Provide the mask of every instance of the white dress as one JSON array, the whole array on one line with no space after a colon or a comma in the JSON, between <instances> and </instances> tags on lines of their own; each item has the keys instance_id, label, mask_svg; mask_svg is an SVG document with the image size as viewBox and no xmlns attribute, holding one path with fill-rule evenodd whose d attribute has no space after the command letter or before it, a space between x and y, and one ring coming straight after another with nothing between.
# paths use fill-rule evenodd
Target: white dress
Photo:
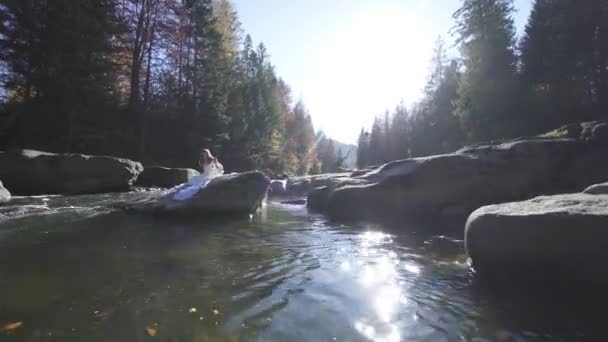
<instances>
[{"instance_id":1,"label":"white dress","mask_svg":"<svg viewBox=\"0 0 608 342\"><path fill-rule=\"evenodd\" d=\"M187 200L194 195L201 189L205 187L212 179L224 174L222 163L216 162L214 163L210 163L208 167L205 167L203 174L196 176L192 178L186 183L177 186L173 189L174 193L173 199L179 201Z\"/></svg>"}]
</instances>

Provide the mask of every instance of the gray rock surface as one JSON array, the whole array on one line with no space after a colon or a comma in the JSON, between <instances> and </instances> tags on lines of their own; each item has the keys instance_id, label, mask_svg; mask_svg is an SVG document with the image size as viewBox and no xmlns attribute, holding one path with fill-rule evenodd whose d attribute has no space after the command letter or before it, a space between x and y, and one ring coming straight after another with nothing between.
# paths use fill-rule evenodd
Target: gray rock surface
<instances>
[{"instance_id":1,"label":"gray rock surface","mask_svg":"<svg viewBox=\"0 0 608 342\"><path fill-rule=\"evenodd\" d=\"M270 181L263 173L255 171L243 173L225 175L213 179L195 195L183 201L174 200L175 191L161 191L151 198L147 198L128 207L127 210L135 212L163 215L196 216L246 214L254 213L262 205L267 193Z\"/></svg>"},{"instance_id":2,"label":"gray rock surface","mask_svg":"<svg viewBox=\"0 0 608 342\"><path fill-rule=\"evenodd\" d=\"M76 194L127 191L143 168L140 163L125 159L106 156L93 156L78 154L59 154L30 150L13 150L15 151L0 152L0 177L8 189L15 195L62 194Z\"/></svg>"},{"instance_id":3,"label":"gray rock surface","mask_svg":"<svg viewBox=\"0 0 608 342\"><path fill-rule=\"evenodd\" d=\"M595 125L592 130L592 140L596 142L607 144L608 142L608 122L606 122Z\"/></svg>"},{"instance_id":4,"label":"gray rock surface","mask_svg":"<svg viewBox=\"0 0 608 342\"><path fill-rule=\"evenodd\" d=\"M146 166L141 174L137 177L136 185L144 187L153 187L170 188L180 184L188 182L192 178L200 174L197 170L188 168L172 168L156 166Z\"/></svg>"},{"instance_id":5,"label":"gray rock surface","mask_svg":"<svg viewBox=\"0 0 608 342\"><path fill-rule=\"evenodd\" d=\"M608 195L608 182L604 183L602 183L593 185L585 189L584 193L597 195L598 194L604 194Z\"/></svg>"},{"instance_id":6,"label":"gray rock surface","mask_svg":"<svg viewBox=\"0 0 608 342\"><path fill-rule=\"evenodd\" d=\"M11 197L11 195L9 191L5 188L4 187L2 182L0 180L0 203L4 203L9 201Z\"/></svg>"},{"instance_id":7,"label":"gray rock surface","mask_svg":"<svg viewBox=\"0 0 608 342\"><path fill-rule=\"evenodd\" d=\"M603 123L594 122L569 127L568 135L579 138L532 138L503 142L496 145L484 145L466 148L451 154L409 159L391 162L366 173L355 176L342 175L325 181L325 188L313 190L309 196L309 207L337 218L374 218L451 215L465 217L474 210L485 205L527 199L540 195L579 192L590 184L605 181L608 174L608 151L605 146L589 140L595 128Z\"/></svg>"},{"instance_id":8,"label":"gray rock surface","mask_svg":"<svg viewBox=\"0 0 608 342\"><path fill-rule=\"evenodd\" d=\"M554 267L571 266L578 268L608 264L608 195L567 194L565 195L544 196L525 201L500 204L482 207L471 214L466 224L465 239L466 248L476 270L483 272L500 272L509 269L550 269Z\"/></svg>"},{"instance_id":9,"label":"gray rock surface","mask_svg":"<svg viewBox=\"0 0 608 342\"><path fill-rule=\"evenodd\" d=\"M286 189L286 195L294 197L302 196L306 196L314 189L332 184L349 178L352 173L332 173L330 174L326 174L292 177L287 180Z\"/></svg>"}]
</instances>

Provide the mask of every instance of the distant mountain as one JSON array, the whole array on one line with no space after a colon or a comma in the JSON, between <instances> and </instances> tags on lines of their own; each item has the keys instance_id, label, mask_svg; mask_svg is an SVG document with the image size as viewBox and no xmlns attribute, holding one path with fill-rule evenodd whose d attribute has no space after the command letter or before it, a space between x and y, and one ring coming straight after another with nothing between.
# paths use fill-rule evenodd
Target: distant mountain
<instances>
[{"instance_id":1,"label":"distant mountain","mask_svg":"<svg viewBox=\"0 0 608 342\"><path fill-rule=\"evenodd\" d=\"M340 156L344 156L348 155L348 156L343 165L344 168L352 169L356 169L357 153L357 147L356 145L341 143L333 139L335 151L336 149L336 154Z\"/></svg>"}]
</instances>

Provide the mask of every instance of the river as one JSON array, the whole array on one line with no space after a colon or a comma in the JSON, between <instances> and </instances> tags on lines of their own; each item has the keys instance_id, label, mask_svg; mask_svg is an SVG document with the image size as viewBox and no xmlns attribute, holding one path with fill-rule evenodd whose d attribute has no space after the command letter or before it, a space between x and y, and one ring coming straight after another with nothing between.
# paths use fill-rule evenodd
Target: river
<instances>
[{"instance_id":1,"label":"river","mask_svg":"<svg viewBox=\"0 0 608 342\"><path fill-rule=\"evenodd\" d=\"M17 198L15 207L3 207L0 218L0 315L0 341L390 341L483 341L576 340L598 338L605 329L604 316L573 300L519 290L496 290L479 283L467 265L462 240L433 233L434 228L401 224L383 225L369 223L347 224L334 223L299 206L268 204L259 216L228 221L182 221L131 215L111 208L113 203L131 200L136 194L92 196Z\"/></svg>"}]
</instances>

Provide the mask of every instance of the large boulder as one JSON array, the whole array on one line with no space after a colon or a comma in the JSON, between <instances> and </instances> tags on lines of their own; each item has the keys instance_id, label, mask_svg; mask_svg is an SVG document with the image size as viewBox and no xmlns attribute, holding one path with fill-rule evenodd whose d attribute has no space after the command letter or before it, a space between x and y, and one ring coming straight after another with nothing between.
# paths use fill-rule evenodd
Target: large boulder
<instances>
[{"instance_id":1,"label":"large boulder","mask_svg":"<svg viewBox=\"0 0 608 342\"><path fill-rule=\"evenodd\" d=\"M584 193L589 194L604 194L608 195L608 182L605 183L597 184L591 186L586 189L585 189Z\"/></svg>"},{"instance_id":2,"label":"large boulder","mask_svg":"<svg viewBox=\"0 0 608 342\"><path fill-rule=\"evenodd\" d=\"M536 137L504 142L494 145L484 145L466 148L451 154L409 159L391 162L366 173L348 177L333 177L324 188L314 190L309 196L309 207L323 212L335 218L387 218L421 216L429 217L450 216L464 218L474 210L484 205L528 199L534 196L582 191L590 183L602 181L608 173L608 161L606 147L591 140L593 129L602 123L585 123L568 129L570 133L551 138ZM595 167L588 167L591 160Z\"/></svg>"},{"instance_id":3,"label":"large boulder","mask_svg":"<svg viewBox=\"0 0 608 342\"><path fill-rule=\"evenodd\" d=\"M270 181L263 173L255 171L245 173L225 175L213 179L190 198L180 201L174 199L175 190L157 192L151 197L129 206L127 210L135 212L160 215L195 216L246 214L254 213L263 203L270 185Z\"/></svg>"},{"instance_id":4,"label":"large boulder","mask_svg":"<svg viewBox=\"0 0 608 342\"><path fill-rule=\"evenodd\" d=\"M10 200L11 196L10 192L5 188L4 187L2 182L0 180L0 203L8 202Z\"/></svg>"},{"instance_id":5,"label":"large boulder","mask_svg":"<svg viewBox=\"0 0 608 342\"><path fill-rule=\"evenodd\" d=\"M180 184L188 182L192 178L199 175L198 171L194 169L184 168L171 168L156 166L146 166L141 174L138 176L136 184L143 187L153 187L170 188Z\"/></svg>"},{"instance_id":6,"label":"large boulder","mask_svg":"<svg viewBox=\"0 0 608 342\"><path fill-rule=\"evenodd\" d=\"M542 272L571 270L590 270L603 275L608 261L608 195L567 194L539 197L525 201L500 204L482 207L471 214L466 224L465 239L466 248L475 269L481 273L492 274L506 273L513 270L520 271L538 271Z\"/></svg>"},{"instance_id":7,"label":"large boulder","mask_svg":"<svg viewBox=\"0 0 608 342\"><path fill-rule=\"evenodd\" d=\"M5 152L0 152L0 177L8 188L16 195L65 194L76 194L127 191L143 168L140 163L125 159L106 156L92 156L80 154L59 154L30 150L16 150Z\"/></svg>"}]
</instances>

